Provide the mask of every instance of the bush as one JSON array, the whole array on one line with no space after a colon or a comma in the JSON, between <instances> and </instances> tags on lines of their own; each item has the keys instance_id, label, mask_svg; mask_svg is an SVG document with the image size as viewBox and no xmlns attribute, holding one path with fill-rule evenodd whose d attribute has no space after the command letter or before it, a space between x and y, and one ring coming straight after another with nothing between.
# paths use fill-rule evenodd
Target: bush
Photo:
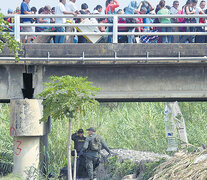
<instances>
[{"instance_id":1,"label":"bush","mask_svg":"<svg viewBox=\"0 0 207 180\"><path fill-rule=\"evenodd\" d=\"M131 174L136 174L137 171L139 167L139 164L135 162L131 162L130 160L120 161L118 157L116 156L114 156L109 158L107 164L106 164L108 172L110 175L110 179L116 179L120 180L121 179L125 176Z\"/></svg>"},{"instance_id":2,"label":"bush","mask_svg":"<svg viewBox=\"0 0 207 180\"><path fill-rule=\"evenodd\" d=\"M13 164L13 141L11 136L10 135L10 124L9 105L7 104L0 104L0 142L0 178L2 175L4 176L12 172Z\"/></svg>"}]
</instances>

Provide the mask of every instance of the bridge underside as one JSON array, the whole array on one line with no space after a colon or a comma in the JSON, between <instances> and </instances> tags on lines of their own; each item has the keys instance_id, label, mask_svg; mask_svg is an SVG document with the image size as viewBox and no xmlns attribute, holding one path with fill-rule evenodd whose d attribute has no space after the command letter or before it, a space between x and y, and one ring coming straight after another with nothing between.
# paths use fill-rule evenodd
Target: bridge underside
<instances>
[{"instance_id":1,"label":"bridge underside","mask_svg":"<svg viewBox=\"0 0 207 180\"><path fill-rule=\"evenodd\" d=\"M27 73L33 73L33 81L34 95L40 93L43 88L42 83L48 81L49 76L54 75L60 76L64 75L83 76L87 76L89 80L93 82L95 86L102 88L101 93L96 95L96 98L104 101L147 101L192 100L207 100L207 64L189 64L185 65L175 64L166 65L162 64L140 65L135 64L133 65L89 65L85 66L81 65L32 65L28 66ZM5 100L13 98L22 98L22 88L24 87L23 80L23 73L25 73L25 65L0 65L0 78L1 76L0 85L0 99Z\"/></svg>"},{"instance_id":2,"label":"bridge underside","mask_svg":"<svg viewBox=\"0 0 207 180\"><path fill-rule=\"evenodd\" d=\"M167 60L164 62L141 62L135 62L125 61L121 63L111 62L89 62L85 63L75 62L71 63L65 62L57 62L32 62L30 61L17 63L11 62L3 63L3 60L0 64L0 102L7 101L14 98L23 98L22 89L26 87L28 83L23 82L23 73L32 73L32 85L34 89L34 97L42 91L43 87L42 83L48 81L48 78L52 75L63 76L61 75L87 76L89 81L92 81L95 86L102 88L101 92L95 96L99 101L172 101L176 100L181 101L207 101L207 63L198 61L194 62L168 62ZM93 57L111 56L111 50L107 55L104 49L106 45L100 46L94 47L98 55ZM200 46L200 52L198 47L194 45L197 49L197 52L194 48L194 56L203 56L207 50ZM34 57L34 46L29 50L32 52L25 51L24 57ZM46 47L41 50L37 48L36 56L43 57L43 51L45 52ZM128 46L129 52L124 55L130 57L131 48L138 49L137 45L133 46ZM172 47L169 52L165 52L164 57L168 56L173 57ZM47 47L51 52L55 51L59 52L54 45L49 48ZM142 50L148 53L148 50L144 47L139 46L138 52ZM187 55L187 51L192 52L189 47L182 53ZM152 46L154 54L158 54L155 50L156 47ZM83 49L79 49L79 54L83 53ZM174 48L174 58L177 53ZM74 57L75 55L71 53L70 57ZM156 48L159 52L160 45ZM79 46L82 47L87 48L84 46ZM135 54L132 55L134 58Z\"/></svg>"}]
</instances>

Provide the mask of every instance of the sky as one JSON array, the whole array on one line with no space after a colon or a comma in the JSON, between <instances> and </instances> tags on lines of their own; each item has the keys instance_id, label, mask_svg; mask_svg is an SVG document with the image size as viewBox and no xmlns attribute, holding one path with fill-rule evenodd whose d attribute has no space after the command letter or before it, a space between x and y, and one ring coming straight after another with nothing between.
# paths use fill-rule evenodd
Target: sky
<instances>
[{"instance_id":1,"label":"sky","mask_svg":"<svg viewBox=\"0 0 207 180\"><path fill-rule=\"evenodd\" d=\"M19 7L22 1L23 0L0 0L0 2L2 2L0 6L1 12L5 13L3 14L7 13L8 8L10 8L13 10L15 10L18 5ZM30 3L30 7L34 6L38 9L45 6L45 5L49 5L52 7L56 6L58 4L59 0L31 0ZM106 0L76 0L76 4L79 10L82 3L87 3L89 7L89 10L92 11L95 6L99 4L105 7L105 4ZM131 0L118 0L119 4L120 4L120 8L122 9L128 5ZM173 2L173 0L166 0L166 5L170 5L171 6ZM159 3L159 0L151 0L152 4L155 5ZM180 0L180 9L182 4L183 6L187 0Z\"/></svg>"}]
</instances>

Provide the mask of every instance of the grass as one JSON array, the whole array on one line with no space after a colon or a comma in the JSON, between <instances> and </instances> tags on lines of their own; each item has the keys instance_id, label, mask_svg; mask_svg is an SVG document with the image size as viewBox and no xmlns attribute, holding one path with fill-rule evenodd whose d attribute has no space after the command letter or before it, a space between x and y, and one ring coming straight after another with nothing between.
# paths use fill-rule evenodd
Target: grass
<instances>
[{"instance_id":1,"label":"grass","mask_svg":"<svg viewBox=\"0 0 207 180\"><path fill-rule=\"evenodd\" d=\"M0 104L0 177L1 175L5 175L8 173L12 172L13 162L13 139L10 135L10 122L9 105L7 104Z\"/></svg>"},{"instance_id":2,"label":"grass","mask_svg":"<svg viewBox=\"0 0 207 180\"><path fill-rule=\"evenodd\" d=\"M8 174L8 175L0 178L2 180L23 180L21 178L15 177L11 174Z\"/></svg>"},{"instance_id":3,"label":"grass","mask_svg":"<svg viewBox=\"0 0 207 180\"><path fill-rule=\"evenodd\" d=\"M80 128L86 129L91 126L97 127L97 133L102 136L107 143L112 148L118 148L131 149L145 151L152 151L158 153L166 153L167 144L165 136L164 113L165 103L102 103L99 108L95 109L92 111L86 111L84 115L80 119L73 122L73 128L74 132ZM207 120L207 103L201 102L190 103L184 102L179 104L185 119L189 143L195 146L200 146L203 144L207 144L207 132L206 134L207 126L206 122ZM52 121L51 128L51 132L49 136L49 172L54 172L59 175L59 169L67 165L66 150L67 145L68 123L68 119L63 119L58 121ZM0 104L0 153L6 153L6 158L1 156L0 163L6 165L5 162L9 162L12 166L12 143L13 145L12 139L9 134L9 104Z\"/></svg>"},{"instance_id":4,"label":"grass","mask_svg":"<svg viewBox=\"0 0 207 180\"><path fill-rule=\"evenodd\" d=\"M108 167L109 178L107 179L121 179L125 176L131 174L136 174L136 172L137 172L139 168L139 164L135 162L131 162L130 160L127 160L123 162L120 162L119 158L115 156L109 158L107 163L106 164L107 168Z\"/></svg>"}]
</instances>

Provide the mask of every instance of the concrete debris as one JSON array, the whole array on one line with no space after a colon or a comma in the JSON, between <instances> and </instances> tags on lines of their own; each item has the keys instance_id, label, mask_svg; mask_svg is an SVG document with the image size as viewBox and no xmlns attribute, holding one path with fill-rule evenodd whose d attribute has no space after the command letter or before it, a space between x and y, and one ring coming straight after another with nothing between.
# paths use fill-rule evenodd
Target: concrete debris
<instances>
[{"instance_id":1,"label":"concrete debris","mask_svg":"<svg viewBox=\"0 0 207 180\"><path fill-rule=\"evenodd\" d=\"M149 161L158 161L163 158L166 159L170 158L171 157L167 155L157 154L159 153L147 152L139 151L123 149L112 149L112 152L116 154L117 154L121 161L122 160L130 160L134 162ZM103 151L101 152L105 155L107 155L107 152Z\"/></svg>"}]
</instances>

